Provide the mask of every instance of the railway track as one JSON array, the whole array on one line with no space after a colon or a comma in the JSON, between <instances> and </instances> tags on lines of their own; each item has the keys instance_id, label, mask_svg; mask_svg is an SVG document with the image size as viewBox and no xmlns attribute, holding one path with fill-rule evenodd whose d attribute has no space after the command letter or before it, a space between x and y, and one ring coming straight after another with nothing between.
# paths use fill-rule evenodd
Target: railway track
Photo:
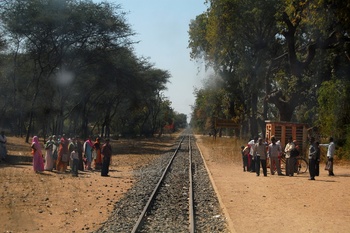
<instances>
[{"instance_id":1,"label":"railway track","mask_svg":"<svg viewBox=\"0 0 350 233\"><path fill-rule=\"evenodd\" d=\"M122 205L125 209L125 205L134 206L131 214L129 210L127 213L133 215L125 218L125 214L121 210L102 227L98 232L187 232L228 232L226 228L225 220L221 212L219 204L215 193L212 187L200 153L195 142L193 135L187 134L180 137L173 152L162 157L162 162L151 165L151 169L146 170L152 174L147 180L146 185L150 183L149 180L153 180L152 188L142 188L145 196L141 197L140 191L130 192L138 195L141 198L135 204L135 199L131 200L127 198ZM144 181L140 180L137 185L144 185ZM127 220L129 224L118 224ZM154 172L160 168L161 172ZM145 174L145 170L140 173Z\"/></svg>"}]
</instances>

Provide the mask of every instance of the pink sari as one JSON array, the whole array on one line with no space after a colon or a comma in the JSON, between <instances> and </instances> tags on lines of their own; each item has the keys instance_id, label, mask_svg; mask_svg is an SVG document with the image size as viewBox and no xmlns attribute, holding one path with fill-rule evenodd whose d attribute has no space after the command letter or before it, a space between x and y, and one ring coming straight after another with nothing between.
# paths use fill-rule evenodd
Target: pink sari
<instances>
[{"instance_id":1,"label":"pink sari","mask_svg":"<svg viewBox=\"0 0 350 233\"><path fill-rule=\"evenodd\" d=\"M32 146L31 144L33 159L33 168L35 172L40 172L44 171L44 165L41 148L38 137L36 136L34 136L32 140Z\"/></svg>"}]
</instances>

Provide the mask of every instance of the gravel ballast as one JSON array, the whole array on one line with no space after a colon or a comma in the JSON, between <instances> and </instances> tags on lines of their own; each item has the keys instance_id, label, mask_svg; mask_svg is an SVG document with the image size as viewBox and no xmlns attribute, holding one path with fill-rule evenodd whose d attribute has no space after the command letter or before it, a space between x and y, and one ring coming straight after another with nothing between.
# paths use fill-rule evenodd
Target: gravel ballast
<instances>
[{"instance_id":1,"label":"gravel ballast","mask_svg":"<svg viewBox=\"0 0 350 233\"><path fill-rule=\"evenodd\" d=\"M155 199L162 201L151 210L149 218L154 220L149 224L146 224L141 232L189 232L188 220L188 137L185 137L184 142L179 151L179 153L173 162L170 173L162 184L161 189L161 194ZM109 218L97 232L131 232L151 194L180 141L179 137L174 144L173 150L158 157L150 163L139 169L134 171L136 181L133 186L120 201L116 203L115 209ZM195 225L196 232L228 232L224 218L216 195L212 186L201 156L193 137L191 137L192 157L193 183L194 187Z\"/></svg>"}]
</instances>

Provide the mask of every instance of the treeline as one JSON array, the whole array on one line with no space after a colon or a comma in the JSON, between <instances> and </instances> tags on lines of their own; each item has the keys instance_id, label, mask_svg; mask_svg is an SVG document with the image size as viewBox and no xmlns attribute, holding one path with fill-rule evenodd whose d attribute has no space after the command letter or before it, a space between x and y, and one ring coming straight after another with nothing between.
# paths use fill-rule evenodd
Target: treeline
<instances>
[{"instance_id":1,"label":"treeline","mask_svg":"<svg viewBox=\"0 0 350 233\"><path fill-rule=\"evenodd\" d=\"M138 57L134 54L132 37L135 33L128 24L121 6L108 3L95 3L85 0L5 0L0 3L0 115L0 127L14 134L26 137L26 142L32 134L42 136L56 134L78 135L84 137L94 133L103 136L119 135L130 136L140 135L149 136L162 133L165 125L173 125L177 127L186 127L186 115L177 113L171 107L171 103L163 94L170 77L169 71L158 69L146 59Z\"/></svg>"},{"instance_id":2,"label":"treeline","mask_svg":"<svg viewBox=\"0 0 350 233\"><path fill-rule=\"evenodd\" d=\"M350 7L349 2L328 0L315 1L301 0L294 1L286 0L249 0L245 1L237 0L208 0L207 11L199 15L190 23L189 32L189 45L193 59L204 59L207 65L214 69L215 75L207 80L204 87L195 91L196 101L193 110L191 125L202 131L207 132L214 127L214 118L231 119L242 125L241 132L249 138L265 132L265 120L289 121L307 123L311 128L316 129L321 137L332 136L337 139L337 144L350 151Z\"/></svg>"}]
</instances>

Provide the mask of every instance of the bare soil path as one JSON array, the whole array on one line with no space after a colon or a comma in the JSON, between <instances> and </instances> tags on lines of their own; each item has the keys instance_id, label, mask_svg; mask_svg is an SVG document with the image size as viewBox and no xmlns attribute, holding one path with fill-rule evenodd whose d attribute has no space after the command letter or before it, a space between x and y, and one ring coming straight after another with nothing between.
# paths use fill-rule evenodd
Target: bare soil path
<instances>
[{"instance_id":1,"label":"bare soil path","mask_svg":"<svg viewBox=\"0 0 350 233\"><path fill-rule=\"evenodd\" d=\"M258 176L254 173L243 172L239 149L229 145L233 143L232 139L220 138L215 142L207 137L197 136L197 142L202 152L220 198L229 221L231 232L331 232L350 232L350 166L345 164L341 166L336 164L334 170L336 176L332 177L328 176L327 171L320 169L320 176L314 181L308 180L308 173L291 177L271 175L268 171L268 177ZM323 168L324 164L319 167Z\"/></svg>"},{"instance_id":2,"label":"bare soil path","mask_svg":"<svg viewBox=\"0 0 350 233\"><path fill-rule=\"evenodd\" d=\"M111 142L114 153L110 170L109 177L102 177L99 171L85 172L79 172L79 177L72 177L70 173L61 174L54 172L45 171L41 174L34 173L32 165L32 158L30 152L30 145L25 143L23 138L8 137L8 147L9 154L7 163L0 163L0 233L4 232L8 233L27 232L43 233L91 232L98 229L102 223L106 221L113 210L115 204L132 185L134 181L132 172L165 152L172 143L172 138L156 139L150 140L146 139L138 141L132 140L120 140Z\"/></svg>"}]
</instances>

